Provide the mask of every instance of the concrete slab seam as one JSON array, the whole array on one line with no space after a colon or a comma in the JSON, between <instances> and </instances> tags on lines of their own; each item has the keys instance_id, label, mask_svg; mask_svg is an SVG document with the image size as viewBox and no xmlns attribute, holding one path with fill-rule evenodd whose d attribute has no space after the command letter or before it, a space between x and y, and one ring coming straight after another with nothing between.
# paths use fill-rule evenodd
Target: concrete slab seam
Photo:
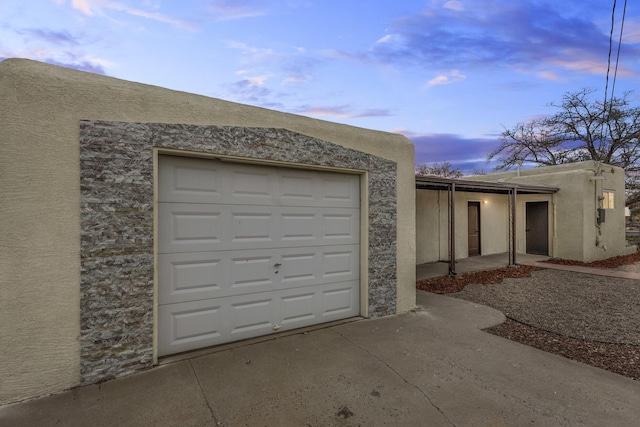
<instances>
[{"instance_id":1,"label":"concrete slab seam","mask_svg":"<svg viewBox=\"0 0 640 427\"><path fill-rule=\"evenodd\" d=\"M197 373L192 363L192 360L188 360L189 366L198 384L199 389L200 393L206 404L212 418L217 425L221 424L218 421L213 408L207 397Z\"/></svg>"},{"instance_id":2,"label":"concrete slab seam","mask_svg":"<svg viewBox=\"0 0 640 427\"><path fill-rule=\"evenodd\" d=\"M455 427L455 425L443 411L439 406L435 404L429 396L419 387L408 380L395 369L388 363L383 359L378 356L367 349L355 343L348 338L344 334L334 329L330 330L334 332L340 336L349 343L365 352L374 358L382 363L392 372L397 376L404 382L414 388L428 401L430 405L438 411L451 425Z\"/></svg>"}]
</instances>

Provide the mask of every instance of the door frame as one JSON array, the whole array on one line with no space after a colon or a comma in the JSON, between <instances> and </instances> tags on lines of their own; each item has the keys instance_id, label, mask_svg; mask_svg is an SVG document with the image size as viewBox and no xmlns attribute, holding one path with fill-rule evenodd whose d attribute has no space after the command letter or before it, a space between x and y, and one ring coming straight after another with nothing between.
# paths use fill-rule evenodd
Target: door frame
<instances>
[{"instance_id":1,"label":"door frame","mask_svg":"<svg viewBox=\"0 0 640 427\"><path fill-rule=\"evenodd\" d=\"M331 167L307 167L278 162L246 161L242 158L232 158L228 156L220 156L202 155L181 150L161 149L154 148L154 178L153 182L154 196L154 333L154 364L162 364L164 360L171 362L188 358L196 354L205 354L222 345L229 345L239 341L230 341L177 352L160 355L159 346L159 337L162 328L159 311L160 307L159 299L160 293L159 282L160 268L159 257L161 253L159 249L160 209L159 210L160 196L159 178L161 166L160 157L169 157L185 159L197 159L222 162L228 164L265 167L272 169L303 170L357 176L360 195L358 208L360 212L358 219L360 223L358 244L358 269L359 273L358 296L359 302L357 306L359 311L355 316L364 316L368 307L368 282L361 277L367 272L368 260L363 257L363 243L368 241L368 222L363 227L362 220L368 217L368 205L363 203L363 199L367 200L362 193L363 189L369 189L366 185L368 173L352 169ZM331 320L304 326L295 329L314 327L327 323L343 321L344 319ZM266 334L243 339L245 340L260 339L270 335ZM224 249L219 252L232 251L234 249ZM367 212L362 214L364 208Z\"/></svg>"},{"instance_id":2,"label":"door frame","mask_svg":"<svg viewBox=\"0 0 640 427\"><path fill-rule=\"evenodd\" d=\"M526 201L524 210L525 214L525 221L524 219L525 230L524 237L525 235L524 249L525 253L529 254L549 256L550 252L549 243L549 201ZM544 203L545 211L545 215L539 217L544 219L545 232L540 235L543 236L546 243L544 251L537 251L537 248L530 248L530 243L533 240L528 238L529 228L531 216L529 210L529 206L537 205L541 207ZM540 215L540 211L536 214ZM543 248L541 244L540 249ZM543 253L537 253L539 252L545 252ZM533 212L531 212L532 216Z\"/></svg>"}]
</instances>

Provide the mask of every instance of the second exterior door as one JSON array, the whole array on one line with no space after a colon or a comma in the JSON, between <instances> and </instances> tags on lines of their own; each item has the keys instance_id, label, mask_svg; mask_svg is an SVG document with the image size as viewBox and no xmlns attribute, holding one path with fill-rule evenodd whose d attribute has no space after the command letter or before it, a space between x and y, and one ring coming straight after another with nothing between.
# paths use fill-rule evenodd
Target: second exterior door
<instances>
[{"instance_id":1,"label":"second exterior door","mask_svg":"<svg viewBox=\"0 0 640 427\"><path fill-rule=\"evenodd\" d=\"M530 254L545 255L549 255L548 246L548 202L526 202L526 253Z\"/></svg>"}]
</instances>

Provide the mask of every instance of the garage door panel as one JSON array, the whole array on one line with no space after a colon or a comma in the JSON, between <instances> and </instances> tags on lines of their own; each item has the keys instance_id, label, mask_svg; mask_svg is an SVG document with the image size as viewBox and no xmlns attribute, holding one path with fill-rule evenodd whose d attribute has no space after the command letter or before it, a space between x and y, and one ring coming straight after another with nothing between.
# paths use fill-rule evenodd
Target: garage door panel
<instances>
[{"instance_id":1,"label":"garage door panel","mask_svg":"<svg viewBox=\"0 0 640 427\"><path fill-rule=\"evenodd\" d=\"M356 177L347 175L335 175L331 176L321 176L321 199L323 203L338 206L342 206L359 207L360 203L359 194L359 181Z\"/></svg>"},{"instance_id":2,"label":"garage door panel","mask_svg":"<svg viewBox=\"0 0 640 427\"><path fill-rule=\"evenodd\" d=\"M281 174L279 183L280 185L280 196L283 202L290 205L301 205L314 204L317 200L318 189L320 188L320 183L315 177L315 172L309 173L307 171L288 171Z\"/></svg>"},{"instance_id":3,"label":"garage door panel","mask_svg":"<svg viewBox=\"0 0 640 427\"><path fill-rule=\"evenodd\" d=\"M218 190L219 178L219 172L215 170L199 168L185 167L175 167L173 173L173 178L170 184L173 191L198 196L200 200L204 197L220 194Z\"/></svg>"},{"instance_id":4,"label":"garage door panel","mask_svg":"<svg viewBox=\"0 0 640 427\"><path fill-rule=\"evenodd\" d=\"M266 242L273 242L277 240L276 231L276 226L278 219L275 214L262 212L248 212L232 212L231 230L232 242L241 244L245 243Z\"/></svg>"},{"instance_id":5,"label":"garage door panel","mask_svg":"<svg viewBox=\"0 0 640 427\"><path fill-rule=\"evenodd\" d=\"M276 178L273 172L267 168L252 168L250 172L246 167L239 167L235 166L231 166L232 170L229 175L230 181L230 194L231 200L224 203L241 203L262 205L266 203L271 203L276 189L274 181Z\"/></svg>"},{"instance_id":6,"label":"garage door panel","mask_svg":"<svg viewBox=\"0 0 640 427\"><path fill-rule=\"evenodd\" d=\"M359 230L356 226L359 218L356 217L357 212L347 212L343 213L322 214L321 220L323 233L321 238L324 240L333 240L331 241L342 240L352 241L359 236Z\"/></svg>"},{"instance_id":7,"label":"garage door panel","mask_svg":"<svg viewBox=\"0 0 640 427\"><path fill-rule=\"evenodd\" d=\"M223 251L219 252L206 252L163 254L158 256L159 268L158 286L159 292L159 305L192 301L258 292L271 291L277 289L277 275L273 266L278 260L276 252L260 251Z\"/></svg>"},{"instance_id":8,"label":"garage door panel","mask_svg":"<svg viewBox=\"0 0 640 427\"><path fill-rule=\"evenodd\" d=\"M214 306L195 309L192 307L185 311L177 311L172 313L172 317L174 334L174 340L184 342L211 338L220 335L219 331L211 329L211 325L219 324L219 319L215 318L220 316L221 311L219 306Z\"/></svg>"},{"instance_id":9,"label":"garage door panel","mask_svg":"<svg viewBox=\"0 0 640 427\"><path fill-rule=\"evenodd\" d=\"M301 254L299 250L292 254L282 254L281 259L281 265L278 269L281 281L285 286L289 283L292 283L296 286L303 286L307 283L314 284L318 283L319 273L321 267L319 258L320 254L315 251L311 251Z\"/></svg>"},{"instance_id":10,"label":"garage door panel","mask_svg":"<svg viewBox=\"0 0 640 427\"><path fill-rule=\"evenodd\" d=\"M173 213L172 222L173 236L175 241L199 241L203 240L209 242L218 242L217 230L220 228L218 224L220 219L219 213L203 213L183 211L178 213Z\"/></svg>"},{"instance_id":11,"label":"garage door panel","mask_svg":"<svg viewBox=\"0 0 640 427\"><path fill-rule=\"evenodd\" d=\"M243 164L209 159L198 159L183 157L159 156L159 202L170 202L264 205L276 206L280 205L299 206L359 208L360 204L359 190L360 186L360 176L356 175L328 173L321 171Z\"/></svg>"},{"instance_id":12,"label":"garage door panel","mask_svg":"<svg viewBox=\"0 0 640 427\"><path fill-rule=\"evenodd\" d=\"M350 248L340 248L339 250L322 252L322 268L321 277L326 280L330 280L334 281L341 280L352 280L358 277L359 273L359 269L358 265L359 261L359 255L354 247Z\"/></svg>"},{"instance_id":13,"label":"garage door panel","mask_svg":"<svg viewBox=\"0 0 640 427\"><path fill-rule=\"evenodd\" d=\"M281 217L280 230L281 241L302 241L313 242L320 234L320 225L317 214L313 213L283 213Z\"/></svg>"},{"instance_id":14,"label":"garage door panel","mask_svg":"<svg viewBox=\"0 0 640 427\"><path fill-rule=\"evenodd\" d=\"M184 204L158 203L158 237L159 241L158 248L159 253L184 252L190 252L197 248L213 248L224 239L223 213L215 205L197 204Z\"/></svg>"},{"instance_id":15,"label":"garage door panel","mask_svg":"<svg viewBox=\"0 0 640 427\"><path fill-rule=\"evenodd\" d=\"M359 281L353 281L340 283L319 285L308 288L281 291L281 330L288 330L359 315Z\"/></svg>"},{"instance_id":16,"label":"garage door panel","mask_svg":"<svg viewBox=\"0 0 640 427\"><path fill-rule=\"evenodd\" d=\"M272 292L269 296L261 294L258 296L252 294L244 296L245 301L232 303L229 315L232 325L230 334L244 337L248 335L253 336L268 334L274 331L274 325L276 324L277 302Z\"/></svg>"},{"instance_id":17,"label":"garage door panel","mask_svg":"<svg viewBox=\"0 0 640 427\"><path fill-rule=\"evenodd\" d=\"M261 292L273 289L276 275L274 265L274 255L270 256L265 253L268 251L262 251L261 255L252 255L249 253L242 254L238 253L236 257L232 257L230 264L231 265L230 290L230 294L237 294L251 292Z\"/></svg>"},{"instance_id":18,"label":"garage door panel","mask_svg":"<svg viewBox=\"0 0 640 427\"><path fill-rule=\"evenodd\" d=\"M319 305L318 301L319 295L318 291L309 291L302 293L296 293L292 295L282 297L281 302L281 325L286 328L290 325L308 321L312 321L317 318L317 314Z\"/></svg>"},{"instance_id":19,"label":"garage door panel","mask_svg":"<svg viewBox=\"0 0 640 427\"><path fill-rule=\"evenodd\" d=\"M226 313L220 301L212 300L199 301L165 306L160 306L158 310L158 326L164 332L158 335L158 349L159 355L163 355L186 351L205 346L214 345L224 339L226 322Z\"/></svg>"},{"instance_id":20,"label":"garage door panel","mask_svg":"<svg viewBox=\"0 0 640 427\"><path fill-rule=\"evenodd\" d=\"M258 249L346 244L359 244L359 212L354 209L295 207L276 207L175 203L160 203L158 207L159 215L158 233L159 237L158 249L160 253L169 253L243 249L247 247Z\"/></svg>"},{"instance_id":21,"label":"garage door panel","mask_svg":"<svg viewBox=\"0 0 640 427\"><path fill-rule=\"evenodd\" d=\"M208 160L172 157L172 161L166 161L164 156L160 156L159 161L160 166L158 180L160 200L179 200L185 202L214 202L221 198L222 174L218 167L221 163Z\"/></svg>"},{"instance_id":22,"label":"garage door panel","mask_svg":"<svg viewBox=\"0 0 640 427\"><path fill-rule=\"evenodd\" d=\"M164 334L159 334L158 351L160 356L221 344L226 342L251 338L359 315L359 307L357 303L359 288L359 281L354 282L315 286L310 288L275 291L257 295L252 294L193 302L166 305L159 308L159 327L163 329Z\"/></svg>"},{"instance_id":23,"label":"garage door panel","mask_svg":"<svg viewBox=\"0 0 640 427\"><path fill-rule=\"evenodd\" d=\"M353 286L340 286L338 285L332 289L326 289L322 291L322 303L323 311L322 316L327 318L349 314L353 311L354 301L356 297L355 292L356 291Z\"/></svg>"},{"instance_id":24,"label":"garage door panel","mask_svg":"<svg viewBox=\"0 0 640 427\"><path fill-rule=\"evenodd\" d=\"M182 256L175 256L159 255L158 259L159 265L159 271L158 286L160 291L159 303L164 304L172 302L190 301L222 295L222 284L228 283L228 275L223 260L214 254L198 253L194 254L181 254Z\"/></svg>"},{"instance_id":25,"label":"garage door panel","mask_svg":"<svg viewBox=\"0 0 640 427\"><path fill-rule=\"evenodd\" d=\"M305 248L303 253L300 248L240 251L230 251L160 254L158 258L159 266L158 286L159 290L159 304L166 304L276 290L299 288L325 284L359 280L359 248L356 244L350 246L340 246Z\"/></svg>"},{"instance_id":26,"label":"garage door panel","mask_svg":"<svg viewBox=\"0 0 640 427\"><path fill-rule=\"evenodd\" d=\"M294 248L284 251L281 257L281 262L276 279L279 281L278 288L283 289L301 288L308 286L353 281L359 279L359 247L356 245L346 246L318 247L315 252L308 252L302 253Z\"/></svg>"}]
</instances>

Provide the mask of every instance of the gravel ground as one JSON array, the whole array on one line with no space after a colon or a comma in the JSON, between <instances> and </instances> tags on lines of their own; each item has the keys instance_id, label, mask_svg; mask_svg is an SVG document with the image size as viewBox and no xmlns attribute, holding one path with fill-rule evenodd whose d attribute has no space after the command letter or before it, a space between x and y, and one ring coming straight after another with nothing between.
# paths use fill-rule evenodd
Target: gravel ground
<instances>
[{"instance_id":1,"label":"gravel ground","mask_svg":"<svg viewBox=\"0 0 640 427\"><path fill-rule=\"evenodd\" d=\"M461 291L450 296L490 306L501 311L508 317L521 323L571 338L609 343L640 345L640 281L590 275L550 269L531 272L530 278L507 278L497 284L469 284Z\"/></svg>"},{"instance_id":2,"label":"gravel ground","mask_svg":"<svg viewBox=\"0 0 640 427\"><path fill-rule=\"evenodd\" d=\"M517 269L502 269L468 274L457 278L440 278L427 280L417 284L418 289L439 293L496 308L507 316L507 321L486 331L490 333L561 356L620 374L640 381L640 281L522 266ZM640 272L639 254L601 262L599 268L616 268L623 271Z\"/></svg>"}]
</instances>

